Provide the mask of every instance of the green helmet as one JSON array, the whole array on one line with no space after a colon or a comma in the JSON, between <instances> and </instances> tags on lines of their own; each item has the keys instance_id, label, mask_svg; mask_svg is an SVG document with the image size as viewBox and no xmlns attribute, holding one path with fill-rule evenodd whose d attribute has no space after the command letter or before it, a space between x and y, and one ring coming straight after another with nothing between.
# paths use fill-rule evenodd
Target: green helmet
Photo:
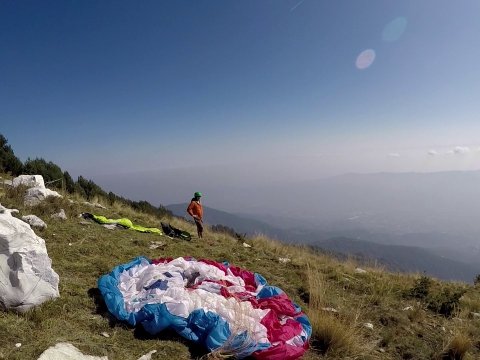
<instances>
[{"instance_id":1,"label":"green helmet","mask_svg":"<svg viewBox=\"0 0 480 360\"><path fill-rule=\"evenodd\" d=\"M201 197L202 195L202 193L200 192L195 192L194 195L194 197Z\"/></svg>"}]
</instances>

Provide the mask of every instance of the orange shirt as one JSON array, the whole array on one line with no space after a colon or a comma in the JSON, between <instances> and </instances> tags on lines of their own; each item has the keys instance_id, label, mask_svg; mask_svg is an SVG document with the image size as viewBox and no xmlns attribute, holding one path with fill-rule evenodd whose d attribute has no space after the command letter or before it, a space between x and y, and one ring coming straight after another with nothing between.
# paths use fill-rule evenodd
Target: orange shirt
<instances>
[{"instance_id":1,"label":"orange shirt","mask_svg":"<svg viewBox=\"0 0 480 360\"><path fill-rule=\"evenodd\" d=\"M198 201L196 201L192 200L187 209L188 214L189 214L192 216L197 216L201 221L203 218L203 211L202 204Z\"/></svg>"}]
</instances>

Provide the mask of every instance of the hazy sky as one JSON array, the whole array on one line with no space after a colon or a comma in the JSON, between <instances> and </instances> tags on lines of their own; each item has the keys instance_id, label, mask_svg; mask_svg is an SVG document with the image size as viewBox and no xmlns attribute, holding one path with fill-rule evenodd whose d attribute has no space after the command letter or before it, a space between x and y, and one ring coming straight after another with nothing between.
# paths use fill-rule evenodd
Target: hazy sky
<instances>
[{"instance_id":1,"label":"hazy sky","mask_svg":"<svg viewBox=\"0 0 480 360\"><path fill-rule=\"evenodd\" d=\"M229 169L237 181L305 179L347 172L468 170L480 168L480 4L479 0L331 1L310 0L214 1L21 1L5 0L0 2L0 129L20 158L43 157L56 163L72 173L94 179L106 174L194 167ZM218 181L218 172L201 171L203 183Z\"/></svg>"}]
</instances>

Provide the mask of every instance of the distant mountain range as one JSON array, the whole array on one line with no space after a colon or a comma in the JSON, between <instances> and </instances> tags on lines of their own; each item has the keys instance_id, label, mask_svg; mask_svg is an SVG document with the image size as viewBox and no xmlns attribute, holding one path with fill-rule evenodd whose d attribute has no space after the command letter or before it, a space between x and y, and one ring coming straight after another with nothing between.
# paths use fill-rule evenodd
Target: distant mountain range
<instances>
[{"instance_id":1,"label":"distant mountain range","mask_svg":"<svg viewBox=\"0 0 480 360\"><path fill-rule=\"evenodd\" d=\"M450 259L436 254L424 248L410 246L392 245L385 245L367 241L344 238L334 238L316 243L314 245L325 250L346 255L352 255L370 262L375 261L392 271L424 273L445 280L459 280L467 282L472 282L476 274L480 273L480 266L475 266Z\"/></svg>"},{"instance_id":2,"label":"distant mountain range","mask_svg":"<svg viewBox=\"0 0 480 360\"><path fill-rule=\"evenodd\" d=\"M396 245L391 243L385 244L366 240L370 235L376 240L376 236L361 231L362 238L337 237L334 232L323 232L306 227L302 228L302 223L289 223L293 228L278 228L267 223L253 218L245 214L239 215L204 206L205 222L210 225L215 225L219 224L233 228L237 232L252 235L260 233L285 242L306 244L315 247L337 254L350 255L367 262L376 262L393 271L426 273L426 274L446 280L456 280L468 282L472 282L476 274L480 273L480 265L466 261L461 261L445 256L447 252L439 248L429 249L417 246ZM174 204L166 206L176 216L185 217L188 203ZM412 235L408 237L407 243L421 243L422 234L417 234L417 238ZM426 243L434 240L431 234L432 239L426 239ZM386 239L387 243L395 239ZM461 253L458 258L463 259Z\"/></svg>"}]
</instances>

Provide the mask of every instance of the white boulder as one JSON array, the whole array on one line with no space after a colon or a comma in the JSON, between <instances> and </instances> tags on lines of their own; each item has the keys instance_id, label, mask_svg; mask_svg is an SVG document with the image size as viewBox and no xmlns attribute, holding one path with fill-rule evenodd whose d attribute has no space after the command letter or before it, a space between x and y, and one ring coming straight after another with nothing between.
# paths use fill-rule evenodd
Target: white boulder
<instances>
[{"instance_id":1,"label":"white boulder","mask_svg":"<svg viewBox=\"0 0 480 360\"><path fill-rule=\"evenodd\" d=\"M58 285L60 276L51 268L51 260L48 256L44 240L35 234L29 225L23 221L11 216L9 211L0 205L0 283L1 287L0 296L0 310L12 310L20 312L24 312L48 300L59 297Z\"/></svg>"},{"instance_id":2,"label":"white boulder","mask_svg":"<svg viewBox=\"0 0 480 360\"><path fill-rule=\"evenodd\" d=\"M37 205L48 197L53 196L58 197L62 197L59 193L46 188L43 177L40 175L21 175L13 179L12 184L14 188L20 185L24 185L28 187L24 197L24 204L27 206L33 206Z\"/></svg>"},{"instance_id":3,"label":"white boulder","mask_svg":"<svg viewBox=\"0 0 480 360\"><path fill-rule=\"evenodd\" d=\"M39 187L28 188L24 197L24 204L27 206L33 206L37 205L48 197L52 196L57 197L61 197L61 195L55 191L50 190L50 189Z\"/></svg>"},{"instance_id":4,"label":"white boulder","mask_svg":"<svg viewBox=\"0 0 480 360\"><path fill-rule=\"evenodd\" d=\"M12 184L13 187L17 187L20 185L24 185L28 187L38 187L45 188L45 186L43 176L39 175L21 175L13 179Z\"/></svg>"},{"instance_id":5,"label":"white boulder","mask_svg":"<svg viewBox=\"0 0 480 360\"><path fill-rule=\"evenodd\" d=\"M49 348L43 352L37 360L108 360L107 356L100 357L96 356L85 355L76 347L69 343L57 343L56 345Z\"/></svg>"},{"instance_id":6,"label":"white boulder","mask_svg":"<svg viewBox=\"0 0 480 360\"><path fill-rule=\"evenodd\" d=\"M33 227L37 227L43 229L47 228L47 224L41 219L35 215L24 215L26 216L22 216L22 220L29 224L29 225Z\"/></svg>"}]
</instances>

